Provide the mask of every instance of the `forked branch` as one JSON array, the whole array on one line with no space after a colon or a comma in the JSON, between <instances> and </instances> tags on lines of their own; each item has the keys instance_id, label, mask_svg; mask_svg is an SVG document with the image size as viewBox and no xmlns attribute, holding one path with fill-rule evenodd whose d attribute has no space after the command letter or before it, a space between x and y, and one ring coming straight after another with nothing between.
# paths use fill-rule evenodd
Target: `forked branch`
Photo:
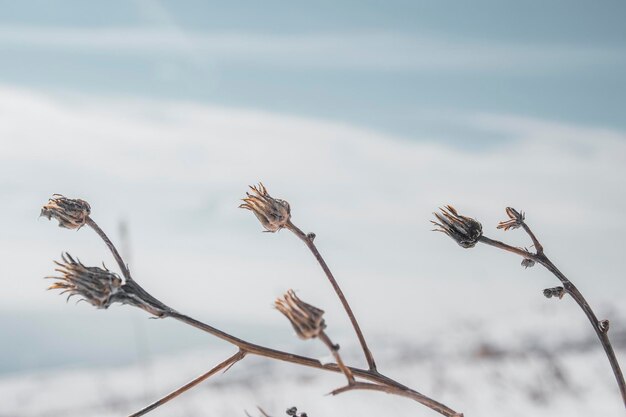
<instances>
[{"instance_id":1,"label":"forked branch","mask_svg":"<svg viewBox=\"0 0 626 417\"><path fill-rule=\"evenodd\" d=\"M489 238L483 235L481 224L472 218L459 215L452 206L447 206L439 213L435 213L437 220L432 222L436 226L436 230L444 233L451 237L461 246L467 248L473 247L477 243L481 243L501 249L518 255L523 258L522 265L526 267L530 267L537 263L541 264L559 280L563 286L544 290L544 295L549 298L555 296L562 299L563 292L571 296L585 314L592 326L606 354L613 372L625 407L626 407L626 385L623 374L616 357L608 335L609 324L608 320L599 320L580 291L552 262L545 254L543 246L525 221L525 214L510 207L506 209L508 219L499 223L498 228L506 230L521 228L529 235L535 248L535 252L509 245L500 241Z\"/></svg>"},{"instance_id":2,"label":"forked branch","mask_svg":"<svg viewBox=\"0 0 626 417\"><path fill-rule=\"evenodd\" d=\"M289 230L305 243L318 262L327 277L347 314L356 334L366 359L368 366L371 371L376 371L376 364L373 356L368 346L355 316L343 292L324 259L318 250L314 242L315 234L312 233L306 234L291 222L290 204L284 200L271 197L261 182L258 186L250 186L251 193L246 193L247 196L239 207L252 211L259 220L267 232L275 232L285 228Z\"/></svg>"},{"instance_id":3,"label":"forked branch","mask_svg":"<svg viewBox=\"0 0 626 417\"><path fill-rule=\"evenodd\" d=\"M130 417L139 417L144 415L177 397L183 393L203 382L220 371L224 370L224 372L237 362L241 360L245 357L245 351L239 349L239 351L207 372L201 375L167 395L129 416Z\"/></svg>"},{"instance_id":4,"label":"forked branch","mask_svg":"<svg viewBox=\"0 0 626 417\"><path fill-rule=\"evenodd\" d=\"M62 227L78 229L86 224L96 231L110 249L124 276L124 281L111 271L97 267L87 267L68 255L57 270L62 276L50 288L60 289L73 295L79 295L96 307L105 309L115 303L128 304L142 309L152 315L162 318L170 317L215 336L239 348L237 353L211 370L133 415L137 416L145 414L193 387L217 372L235 363L248 354L255 355L331 372L340 372L346 375L349 387L364 383L355 379L360 378L370 381L367 389L374 389L409 398L447 417L462 417L462 414L380 373L373 368L367 370L350 367L344 364L338 352L338 346L334 345L324 331L325 325L322 318L323 311L300 301L291 291L286 297L289 313L287 315L299 336L306 338L319 337L329 348L337 363L323 364L318 360L308 357L281 351L249 342L174 310L148 293L130 276L130 272L113 243L91 218L89 205L81 200L71 200L56 194L42 210L44 216L57 219Z\"/></svg>"}]
</instances>

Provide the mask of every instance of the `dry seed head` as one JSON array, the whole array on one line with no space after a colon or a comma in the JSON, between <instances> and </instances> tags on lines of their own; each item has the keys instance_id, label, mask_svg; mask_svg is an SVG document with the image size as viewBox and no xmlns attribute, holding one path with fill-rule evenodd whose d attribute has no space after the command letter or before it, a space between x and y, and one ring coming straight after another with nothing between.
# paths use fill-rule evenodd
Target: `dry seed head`
<instances>
[{"instance_id":1,"label":"dry seed head","mask_svg":"<svg viewBox=\"0 0 626 417\"><path fill-rule=\"evenodd\" d=\"M439 222L431 221L437 227L434 231L442 232L446 234L456 241L461 247L468 248L474 247L482 235L482 225L474 219L459 215L455 208L447 204L444 208L440 208L441 213L433 213Z\"/></svg>"},{"instance_id":2,"label":"dry seed head","mask_svg":"<svg viewBox=\"0 0 626 417\"><path fill-rule=\"evenodd\" d=\"M61 294L69 293L68 299L75 295L77 295L97 308L108 308L112 302L111 297L121 289L123 282L119 276L105 268L93 267L86 267L79 260L75 260L70 254L66 253L62 255L62 262L55 262L60 268L54 269L62 275L59 277L46 277L58 280L47 289L58 289L62 290Z\"/></svg>"},{"instance_id":3,"label":"dry seed head","mask_svg":"<svg viewBox=\"0 0 626 417\"><path fill-rule=\"evenodd\" d=\"M288 318L298 336L302 339L309 339L317 337L326 327L323 317L324 311L306 303L299 299L295 294L293 290L289 290L282 298L278 298L275 302L275 307L284 315Z\"/></svg>"},{"instance_id":4,"label":"dry seed head","mask_svg":"<svg viewBox=\"0 0 626 417\"><path fill-rule=\"evenodd\" d=\"M53 218L59 221L59 227L62 227L70 229L78 229L86 223L91 210L89 205L86 201L79 199L70 199L58 194L54 194L49 200L47 204L43 206L40 215L48 218L49 220Z\"/></svg>"},{"instance_id":5,"label":"dry seed head","mask_svg":"<svg viewBox=\"0 0 626 417\"><path fill-rule=\"evenodd\" d=\"M499 222L497 229L504 229L504 231L508 231L510 229L516 229L522 226L523 222L524 222L525 216L524 212L519 212L513 208L507 206L506 211L507 216L508 215L509 219L505 221Z\"/></svg>"},{"instance_id":6,"label":"dry seed head","mask_svg":"<svg viewBox=\"0 0 626 417\"><path fill-rule=\"evenodd\" d=\"M275 232L285 227L290 220L290 207L287 201L276 199L270 196L261 182L256 186L249 186L252 193L246 192L247 197L242 200L245 202L238 207L252 211L267 231L271 232Z\"/></svg>"}]
</instances>

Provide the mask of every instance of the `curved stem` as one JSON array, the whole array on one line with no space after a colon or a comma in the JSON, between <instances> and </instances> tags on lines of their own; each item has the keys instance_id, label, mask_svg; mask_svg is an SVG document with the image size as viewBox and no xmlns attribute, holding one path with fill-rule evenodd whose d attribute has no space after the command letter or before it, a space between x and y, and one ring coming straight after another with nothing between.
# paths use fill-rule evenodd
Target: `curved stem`
<instances>
[{"instance_id":1,"label":"curved stem","mask_svg":"<svg viewBox=\"0 0 626 417\"><path fill-rule=\"evenodd\" d=\"M562 282L564 290L573 298L586 315L603 347L608 359L618 385L622 399L626 409L626 385L623 374L615 354L611 343L608 337L608 328L605 329L601 327L600 322L582 294L574 284L563 274L557 268L544 254L538 255L538 262L551 272Z\"/></svg>"},{"instance_id":2,"label":"curved stem","mask_svg":"<svg viewBox=\"0 0 626 417\"><path fill-rule=\"evenodd\" d=\"M526 223L522 223L522 227L524 230L529 236L533 242L534 245L537 253L537 255L539 255L543 254L543 247L532 231L527 225Z\"/></svg>"},{"instance_id":3,"label":"curved stem","mask_svg":"<svg viewBox=\"0 0 626 417\"><path fill-rule=\"evenodd\" d=\"M228 370L233 365L245 357L245 351L239 349L239 351L207 372L201 375L155 402L132 414L128 417L137 417L142 416L150 412L173 399L204 381L223 369Z\"/></svg>"},{"instance_id":4,"label":"curved stem","mask_svg":"<svg viewBox=\"0 0 626 417\"><path fill-rule=\"evenodd\" d=\"M328 336L324 331L321 331L318 337L328 348L331 352L338 366L344 374L348 380L348 384L351 385L355 383L355 380L353 375L349 368L345 365L339 353L339 346L332 343L331 339Z\"/></svg>"},{"instance_id":5,"label":"curved stem","mask_svg":"<svg viewBox=\"0 0 626 417\"><path fill-rule=\"evenodd\" d=\"M308 357L277 350L246 341L186 315L180 313L161 302L146 291L135 281L131 278L130 273L118 251L107 236L92 219L88 218L87 223L103 240L114 256L127 281L140 298L147 301L156 308L143 309L149 313L161 318L170 317L208 333L238 347L240 351L236 356L242 352L255 355L327 371L348 373L385 386L393 388L397 391L389 392L399 395L400 391L404 392L403 396L408 396L405 392L411 392L413 399L447 417L463 416L448 407L386 376L379 373L376 369L371 355L356 321L346 300L323 259L310 239L294 226L292 231L305 241L320 263L337 292L353 323L366 354L370 368L366 370L344 366L344 370L337 364L323 364L318 360ZM170 397L167 401L179 394Z\"/></svg>"},{"instance_id":6,"label":"curved stem","mask_svg":"<svg viewBox=\"0 0 626 417\"><path fill-rule=\"evenodd\" d=\"M289 221L286 227L305 243L316 259L322 268L341 302L347 314L356 333L365 356L370 370L375 372L377 370L375 361L353 312L344 294L325 261L313 241L313 237L306 234L290 221Z\"/></svg>"},{"instance_id":7,"label":"curved stem","mask_svg":"<svg viewBox=\"0 0 626 417\"><path fill-rule=\"evenodd\" d=\"M308 357L281 351L254 344L238 338L197 320L177 312L173 311L169 313L166 313L165 317L171 317L213 335L236 346L250 354L332 372L343 372L339 365L335 364L323 364L318 360ZM354 376L362 378L390 388L395 388L388 393L405 396L411 398L418 402L447 417L457 417L463 415L450 408L376 371L362 369L346 366L346 369Z\"/></svg>"},{"instance_id":8,"label":"curved stem","mask_svg":"<svg viewBox=\"0 0 626 417\"><path fill-rule=\"evenodd\" d=\"M500 241L491 239L483 235L479 239L480 242L492 246L505 250L523 257L532 259L536 261L536 255L520 248L514 247Z\"/></svg>"},{"instance_id":9,"label":"curved stem","mask_svg":"<svg viewBox=\"0 0 626 417\"><path fill-rule=\"evenodd\" d=\"M608 330L602 327L595 314L582 294L577 288L549 259L544 253L543 247L529 227L523 222L522 227L531 238L538 253L534 254L526 251L509 245L499 241L482 236L479 241L486 244L511 252L539 263L559 279L563 285L564 291L570 295L584 312L595 331L606 354L613 372L625 407L626 407L626 385L623 374L607 334Z\"/></svg>"},{"instance_id":10,"label":"curved stem","mask_svg":"<svg viewBox=\"0 0 626 417\"><path fill-rule=\"evenodd\" d=\"M443 414L443 410L447 408L442 404L436 402L410 389L404 389L369 383L360 382L356 382L337 389L329 393L332 395L337 395L345 392L357 390L367 390L383 392L394 395L406 397L428 406L430 408ZM451 415L451 417L463 417L463 413L456 413Z\"/></svg>"},{"instance_id":11,"label":"curved stem","mask_svg":"<svg viewBox=\"0 0 626 417\"><path fill-rule=\"evenodd\" d=\"M123 259L117 250L115 246L105 233L90 216L87 216L86 224L94 230L104 242L107 246L111 252L119 267L123 275L126 280L132 280L129 270Z\"/></svg>"}]
</instances>

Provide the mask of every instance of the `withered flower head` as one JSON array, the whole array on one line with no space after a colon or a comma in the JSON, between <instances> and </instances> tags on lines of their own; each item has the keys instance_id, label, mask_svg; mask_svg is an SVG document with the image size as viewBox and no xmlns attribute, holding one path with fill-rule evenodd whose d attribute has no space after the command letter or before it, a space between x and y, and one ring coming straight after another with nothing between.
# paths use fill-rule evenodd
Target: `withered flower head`
<instances>
[{"instance_id":1,"label":"withered flower head","mask_svg":"<svg viewBox=\"0 0 626 417\"><path fill-rule=\"evenodd\" d=\"M53 218L59 221L59 227L62 227L70 229L78 229L85 224L90 213L90 206L86 201L79 199L70 199L58 194L54 194L49 200L47 204L43 206L40 216L47 217L49 220Z\"/></svg>"},{"instance_id":2,"label":"withered flower head","mask_svg":"<svg viewBox=\"0 0 626 417\"><path fill-rule=\"evenodd\" d=\"M302 339L308 339L317 337L326 327L323 317L324 311L306 303L299 299L295 294L293 290L289 290L282 298L278 298L275 302L275 307L284 315L289 319L297 335Z\"/></svg>"},{"instance_id":3,"label":"withered flower head","mask_svg":"<svg viewBox=\"0 0 626 417\"><path fill-rule=\"evenodd\" d=\"M62 262L55 262L60 268L54 269L63 276L57 277L46 277L58 280L47 289L62 289L61 294L65 293L69 293L68 298L77 295L97 308L107 309L112 302L111 297L119 291L123 284L121 277L105 268L93 267L87 267L67 253L62 255Z\"/></svg>"},{"instance_id":4,"label":"withered flower head","mask_svg":"<svg viewBox=\"0 0 626 417\"><path fill-rule=\"evenodd\" d=\"M266 230L270 232L275 232L286 226L290 219L290 207L287 201L276 199L270 196L261 182L256 186L250 186L252 193L246 193L247 197L242 200L245 202L238 207L252 211L256 216Z\"/></svg>"},{"instance_id":5,"label":"withered flower head","mask_svg":"<svg viewBox=\"0 0 626 417\"><path fill-rule=\"evenodd\" d=\"M440 222L430 221L438 228L433 231L439 231L444 233L451 237L461 246L465 248L469 248L474 247L482 235L482 225L474 219L459 215L453 206L448 205L441 209L441 214L437 213L433 213Z\"/></svg>"},{"instance_id":6,"label":"withered flower head","mask_svg":"<svg viewBox=\"0 0 626 417\"><path fill-rule=\"evenodd\" d=\"M523 222L524 222L525 216L524 212L519 212L513 208L507 206L506 213L510 220L503 221L498 224L497 229L504 229L504 231L508 231L510 229L516 229L522 226Z\"/></svg>"}]
</instances>

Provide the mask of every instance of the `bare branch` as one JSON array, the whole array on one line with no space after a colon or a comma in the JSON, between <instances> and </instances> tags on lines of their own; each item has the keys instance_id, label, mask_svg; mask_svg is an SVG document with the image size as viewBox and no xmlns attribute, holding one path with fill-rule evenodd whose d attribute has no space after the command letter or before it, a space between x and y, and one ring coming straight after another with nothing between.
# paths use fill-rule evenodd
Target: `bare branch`
<instances>
[{"instance_id":1,"label":"bare branch","mask_svg":"<svg viewBox=\"0 0 626 417\"><path fill-rule=\"evenodd\" d=\"M222 369L227 368L241 359L247 354L251 354L331 372L341 372L347 377L349 384L354 381L354 377L360 377L383 387L387 387L390 393L409 397L447 417L461 416L457 412L442 404L425 396L386 376L379 373L352 312L344 296L323 259L313 244L314 235L305 235L288 221L289 228L304 241L311 250L331 281L352 321L363 347L370 366L368 370L349 367L344 364L337 352L337 348L323 332L317 334L331 349L338 364L322 364L319 360L273 349L246 341L186 315L180 313L166 305L143 289L131 276L128 268L114 245L101 228L88 215L86 209L81 213L72 213L72 223L67 225L77 229L82 224L87 224L100 236L112 253L126 280L122 286L105 270L98 270L98 283L113 282L115 288L111 288L112 295L108 296L107 289L96 288L98 295L107 295L106 301L100 301L108 306L115 302L136 306L157 317L163 318L170 317L208 333L238 347L240 351L216 367L165 397L132 416L140 416L181 394ZM263 197L262 201L252 201L256 204L253 208L256 215L268 215L262 219L269 221L264 226L278 230L282 227L284 213L289 216L288 204L271 200L264 188L259 190ZM81 281L71 280L72 285L92 284L83 279L89 268L81 264L80 275L73 274ZM56 216L53 212L52 216L68 223L67 216ZM59 285L55 288L67 290L67 286ZM71 291L84 288L72 286ZM83 295L94 295L90 293L78 292ZM268 212L255 212L260 210L270 210Z\"/></svg>"},{"instance_id":2,"label":"bare branch","mask_svg":"<svg viewBox=\"0 0 626 417\"><path fill-rule=\"evenodd\" d=\"M377 370L374 358L368 346L355 316L343 292L316 246L314 242L315 234L312 233L306 234L290 221L288 221L286 227L305 243L320 265L326 275L342 304L348 316L355 331L367 361L370 370L376 372Z\"/></svg>"},{"instance_id":3,"label":"bare branch","mask_svg":"<svg viewBox=\"0 0 626 417\"><path fill-rule=\"evenodd\" d=\"M404 388L404 389L396 387L360 382L356 382L334 390L329 394L336 395L350 391L363 390L377 391L399 396L402 396L416 401L444 415L444 411L447 407L410 389ZM463 417L463 413L454 413L449 415L452 417Z\"/></svg>"},{"instance_id":4,"label":"bare branch","mask_svg":"<svg viewBox=\"0 0 626 417\"><path fill-rule=\"evenodd\" d=\"M550 272L562 283L562 287L557 287L544 290L544 295L548 298L555 297L562 298L564 292L570 295L584 312L592 326L606 354L615 377L623 402L626 408L626 385L623 374L616 357L608 336L608 320L599 320L580 291L551 261L544 253L544 248L526 222L524 213L509 207L505 210L509 219L499 223L498 228L506 230L522 227L532 240L536 253L532 253L525 249L517 248L496 240L481 235L478 241L485 244L516 254L525 258L521 265L528 267L538 263L545 267ZM455 216L464 219L468 219L458 215L454 212Z\"/></svg>"},{"instance_id":5,"label":"bare branch","mask_svg":"<svg viewBox=\"0 0 626 417\"><path fill-rule=\"evenodd\" d=\"M160 399L137 412L130 415L129 417L137 417L142 416L150 412L175 398L209 378L221 370L228 370L233 365L244 358L246 354L246 352L240 349L239 351L207 372L199 376L193 380Z\"/></svg>"}]
</instances>

